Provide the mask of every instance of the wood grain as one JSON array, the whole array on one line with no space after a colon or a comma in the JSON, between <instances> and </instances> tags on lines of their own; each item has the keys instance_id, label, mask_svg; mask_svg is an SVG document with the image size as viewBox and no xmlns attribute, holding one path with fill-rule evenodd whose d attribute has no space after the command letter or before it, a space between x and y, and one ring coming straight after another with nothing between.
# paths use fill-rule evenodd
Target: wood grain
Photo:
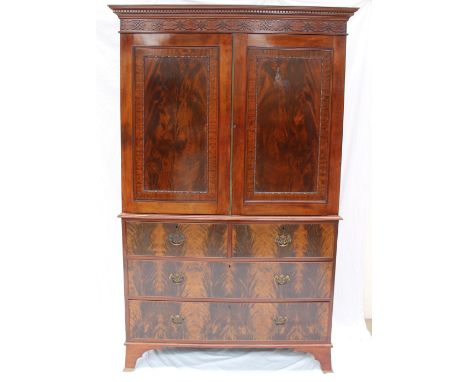
<instances>
[{"instance_id":1,"label":"wood grain","mask_svg":"<svg viewBox=\"0 0 468 382\"><path fill-rule=\"evenodd\" d=\"M329 120L331 77L331 50L314 48L292 49L284 48L269 49L248 47L247 127L246 156L246 200L286 200L325 201L328 181L327 171L329 166Z\"/></svg>"},{"instance_id":2,"label":"wood grain","mask_svg":"<svg viewBox=\"0 0 468 382\"><path fill-rule=\"evenodd\" d=\"M331 101L341 87L342 76L335 72L343 67L335 60L343 58L335 54L335 37L323 36L249 35L235 37L236 52L235 56L234 111L234 122L239 127L234 131L233 214L249 215L317 215L334 214L338 213L339 173L336 169L337 162L341 157L341 136L336 132L342 127L334 117L338 115L341 105Z\"/></svg>"},{"instance_id":3,"label":"wood grain","mask_svg":"<svg viewBox=\"0 0 468 382\"><path fill-rule=\"evenodd\" d=\"M346 23L349 18L358 8L305 7L240 6L226 5L199 5L195 8L189 6L165 5L140 5L136 6L113 5L109 7L121 18L120 33L159 33L163 32L178 33L280 33L346 35Z\"/></svg>"},{"instance_id":4,"label":"wood grain","mask_svg":"<svg viewBox=\"0 0 468 382\"><path fill-rule=\"evenodd\" d=\"M287 304L267 303L248 304L244 303L213 303L191 302L181 303L129 300L130 328L129 338L136 340L140 339L163 340L224 341L321 341L327 340L329 315L330 314L329 303L291 303ZM287 318L285 324L277 325L274 321ZM175 317L184 321L176 325L171 321Z\"/></svg>"},{"instance_id":5,"label":"wood grain","mask_svg":"<svg viewBox=\"0 0 468 382\"><path fill-rule=\"evenodd\" d=\"M302 257L328 257L332 258L334 254L336 235L336 224L332 223L326 223L322 224L234 224L232 237L233 245L233 257L269 257L273 258ZM276 239L282 235L291 237L291 243L284 247L277 244Z\"/></svg>"},{"instance_id":6,"label":"wood grain","mask_svg":"<svg viewBox=\"0 0 468 382\"><path fill-rule=\"evenodd\" d=\"M185 298L225 298L262 299L286 299L291 298L314 299L326 299L331 297L333 264L329 262L311 263L241 263L219 262L187 261L129 260L128 265L129 298L167 296Z\"/></svg>"},{"instance_id":7,"label":"wood grain","mask_svg":"<svg viewBox=\"0 0 468 382\"><path fill-rule=\"evenodd\" d=\"M343 219L337 215L315 216L254 216L232 215L179 215L157 214L144 214L122 213L118 216L125 220L164 221L193 222L204 222L208 221L213 222L221 222L225 223L229 222L246 223L256 223L281 222L279 223L296 222L310 223L317 222L335 222Z\"/></svg>"},{"instance_id":8,"label":"wood grain","mask_svg":"<svg viewBox=\"0 0 468 382\"><path fill-rule=\"evenodd\" d=\"M289 194L309 194L318 192L319 159L321 131L321 111L322 97L326 97L329 103L329 74L330 60L323 61L326 55L330 56L330 51L270 49L249 48L249 88L247 98L249 112L247 154L253 153L253 157L248 156L249 170L253 173L246 175L252 178L253 194L278 194L283 199ZM328 73L328 78L323 78L323 73Z\"/></svg>"},{"instance_id":9,"label":"wood grain","mask_svg":"<svg viewBox=\"0 0 468 382\"><path fill-rule=\"evenodd\" d=\"M122 59L126 64L122 72L122 97L125 101L122 113L122 134L123 170L122 174L123 212L146 213L227 213L229 206L229 168L230 138L229 134L231 65L232 49L230 37L225 35L148 35L122 37Z\"/></svg>"},{"instance_id":10,"label":"wood grain","mask_svg":"<svg viewBox=\"0 0 468 382\"><path fill-rule=\"evenodd\" d=\"M125 239L126 255L131 256L158 256L223 257L227 255L227 225L223 224L205 224L175 223L142 222L133 221L125 223ZM184 241L179 245L174 245L171 241L171 235L182 235Z\"/></svg>"},{"instance_id":11,"label":"wood grain","mask_svg":"<svg viewBox=\"0 0 468 382\"><path fill-rule=\"evenodd\" d=\"M330 347L338 222L346 39L346 23L356 8L289 7L133 5L111 7L121 20L121 114L123 227L127 346L126 367L131 369L143 351L167 347L287 347L312 354L319 360L324 371L331 371Z\"/></svg>"},{"instance_id":12,"label":"wood grain","mask_svg":"<svg viewBox=\"0 0 468 382\"><path fill-rule=\"evenodd\" d=\"M135 142L135 186L137 199L190 201L195 200L214 200L216 196L217 175L216 166L217 151L218 107L219 58L218 49L214 47L179 47L175 48L163 47L135 47L135 107L136 119Z\"/></svg>"},{"instance_id":13,"label":"wood grain","mask_svg":"<svg viewBox=\"0 0 468 382\"><path fill-rule=\"evenodd\" d=\"M158 55L146 55L143 62L144 78L144 173L144 190L149 191L191 193L195 192L208 193L208 121L210 97L210 65L218 66L216 62L210 62L210 55L202 56L199 50L191 50L179 48L175 52L171 49L157 49Z\"/></svg>"}]
</instances>

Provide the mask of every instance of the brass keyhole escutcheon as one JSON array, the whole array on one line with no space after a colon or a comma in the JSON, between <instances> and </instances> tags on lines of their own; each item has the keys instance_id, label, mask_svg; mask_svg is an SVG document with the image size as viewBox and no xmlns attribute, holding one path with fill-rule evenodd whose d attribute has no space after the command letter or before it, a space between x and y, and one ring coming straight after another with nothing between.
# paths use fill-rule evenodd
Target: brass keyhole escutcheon
<instances>
[{"instance_id":1,"label":"brass keyhole escutcheon","mask_svg":"<svg viewBox=\"0 0 468 382\"><path fill-rule=\"evenodd\" d=\"M185 279L185 275L183 273L179 273L175 272L177 273L172 273L169 275L169 279L174 283L179 284L179 283L183 283Z\"/></svg>"},{"instance_id":2,"label":"brass keyhole escutcheon","mask_svg":"<svg viewBox=\"0 0 468 382\"><path fill-rule=\"evenodd\" d=\"M277 245L281 247L285 247L287 246L292 242L292 238L290 234L286 232L286 227L284 226L282 226L280 232L280 234L276 236L275 241Z\"/></svg>"},{"instance_id":3,"label":"brass keyhole escutcheon","mask_svg":"<svg viewBox=\"0 0 468 382\"><path fill-rule=\"evenodd\" d=\"M274 318L273 316L273 321L275 324L276 325L284 325L287 321L288 320L287 316L275 316Z\"/></svg>"},{"instance_id":4,"label":"brass keyhole escutcheon","mask_svg":"<svg viewBox=\"0 0 468 382\"><path fill-rule=\"evenodd\" d=\"M179 246L183 244L185 241L185 236L180 230L179 225L176 225L176 232L169 234L168 239L170 243L171 244L175 246Z\"/></svg>"},{"instance_id":5,"label":"brass keyhole escutcheon","mask_svg":"<svg viewBox=\"0 0 468 382\"><path fill-rule=\"evenodd\" d=\"M291 281L291 279L290 275L286 274L281 274L277 275L274 275L274 281L275 281L277 285L284 285Z\"/></svg>"},{"instance_id":6,"label":"brass keyhole escutcheon","mask_svg":"<svg viewBox=\"0 0 468 382\"><path fill-rule=\"evenodd\" d=\"M171 315L171 322L174 324L181 324L183 323L185 319L182 315L178 314L174 315Z\"/></svg>"}]
</instances>

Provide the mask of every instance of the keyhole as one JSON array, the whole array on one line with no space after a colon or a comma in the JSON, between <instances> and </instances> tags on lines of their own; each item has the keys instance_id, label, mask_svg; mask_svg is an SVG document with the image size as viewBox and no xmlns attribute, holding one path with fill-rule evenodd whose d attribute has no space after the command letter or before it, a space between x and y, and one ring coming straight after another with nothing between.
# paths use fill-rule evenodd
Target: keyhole
<instances>
[{"instance_id":1,"label":"keyhole","mask_svg":"<svg viewBox=\"0 0 468 382\"><path fill-rule=\"evenodd\" d=\"M274 86L277 87L281 86L281 80L280 69L278 65L276 69L276 70Z\"/></svg>"}]
</instances>

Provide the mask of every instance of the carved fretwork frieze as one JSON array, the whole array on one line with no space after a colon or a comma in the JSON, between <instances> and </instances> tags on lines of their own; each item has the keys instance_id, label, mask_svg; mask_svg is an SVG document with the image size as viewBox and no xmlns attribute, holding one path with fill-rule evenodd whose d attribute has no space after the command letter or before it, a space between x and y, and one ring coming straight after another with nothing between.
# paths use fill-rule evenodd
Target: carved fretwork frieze
<instances>
[{"instance_id":1,"label":"carved fretwork frieze","mask_svg":"<svg viewBox=\"0 0 468 382\"><path fill-rule=\"evenodd\" d=\"M231 33L235 32L242 33L289 33L312 34L346 35L346 20L283 19L279 20L263 19L224 19L202 18L184 19L180 18L174 19L157 19L153 18L149 19L126 19L121 19L121 33L156 33L160 32L177 33L186 32L209 33Z\"/></svg>"}]
</instances>

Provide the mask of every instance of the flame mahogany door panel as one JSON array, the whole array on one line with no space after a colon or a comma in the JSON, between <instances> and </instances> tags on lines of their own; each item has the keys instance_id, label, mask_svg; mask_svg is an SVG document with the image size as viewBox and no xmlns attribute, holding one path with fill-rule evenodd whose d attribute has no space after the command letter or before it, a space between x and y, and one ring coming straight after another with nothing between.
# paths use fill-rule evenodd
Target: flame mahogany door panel
<instances>
[{"instance_id":1,"label":"flame mahogany door panel","mask_svg":"<svg viewBox=\"0 0 468 382\"><path fill-rule=\"evenodd\" d=\"M160 34L156 35L125 35L122 39L122 116L124 129L123 134L123 174L124 212L155 213L193 213L204 214L227 213L229 206L231 60L232 52L232 37L227 35L191 35ZM133 93L132 101L126 99Z\"/></svg>"},{"instance_id":2,"label":"flame mahogany door panel","mask_svg":"<svg viewBox=\"0 0 468 382\"><path fill-rule=\"evenodd\" d=\"M344 75L344 36L305 36L246 34L236 36L234 42L235 52L234 79L234 135L233 200L232 210L234 214L297 215L336 214L338 210Z\"/></svg>"}]
</instances>

